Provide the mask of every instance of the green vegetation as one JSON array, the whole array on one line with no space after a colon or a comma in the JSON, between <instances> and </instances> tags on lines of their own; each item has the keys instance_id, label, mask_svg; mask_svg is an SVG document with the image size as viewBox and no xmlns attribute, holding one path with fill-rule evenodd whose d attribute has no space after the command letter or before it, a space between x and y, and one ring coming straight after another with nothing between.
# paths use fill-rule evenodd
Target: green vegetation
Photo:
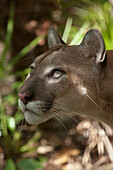
<instances>
[{"instance_id":1,"label":"green vegetation","mask_svg":"<svg viewBox=\"0 0 113 170\"><path fill-rule=\"evenodd\" d=\"M26 152L31 152L36 149L37 146L33 148L30 147L33 143L39 140L41 136L40 132L34 132L32 138L27 141L23 138L24 134L17 128L23 120L23 115L18 107L18 96L17 98L18 91L23 81L17 81L10 85L9 93L2 95L0 92L0 140L2 144L2 148L3 148L6 155L7 160L6 161L5 170L15 170L17 166L19 170L23 170L30 169L34 170L42 167L42 163L46 160L45 158L36 160L34 159L24 159L20 157L18 163L14 161L14 155L20 155ZM69 17L68 15L67 22L64 28L61 24L58 28L59 33L63 27L64 32L62 37L64 41L69 43L70 45L79 44L81 41L86 31L91 28L96 28L100 30L104 38L106 45L106 49L113 49L113 32L112 34L113 26L113 5L108 1L95 1L95 3L91 3L91 1L87 0L83 0L83 5L84 3L87 5L78 7L74 6L74 1L69 2L70 7L73 3L73 13ZM37 37L33 40L26 46L15 56L7 62L7 55L10 51L11 44L12 40L12 35L14 30L14 26L15 6L12 0L12 2L10 5L9 18L7 23L6 34L4 41L4 49L0 58L0 81L6 81L13 76L15 77L15 81L18 75L20 75L22 80L24 80L30 69L26 69L23 71L13 73L12 71L14 64L18 62L22 57L39 44L40 40L45 39L45 37L41 35ZM6 109L7 105L16 108L16 110L12 109L12 113L8 114L6 113ZM63 8L66 8L66 4L59 0L57 3L61 6L60 10L64 11Z\"/></svg>"},{"instance_id":2,"label":"green vegetation","mask_svg":"<svg viewBox=\"0 0 113 170\"><path fill-rule=\"evenodd\" d=\"M80 20L83 24L78 27L76 27L76 22L78 22L74 20L72 24L72 18L68 18L67 23L65 27L66 31L65 29L63 36L63 40L67 42L68 37L69 39L70 45L79 44L80 44L81 41L85 33L88 29L95 28L99 30L102 34L104 38L107 50L112 49L113 49L113 32L112 34L113 26L113 12L112 14L113 9L113 5L111 4L107 1L104 2L106 3L101 3L104 1L97 2L94 3L96 4L91 3L91 4L89 3L89 7L84 9L74 7L75 13L75 15L78 15ZM90 1L86 1L88 2Z\"/></svg>"},{"instance_id":3,"label":"green vegetation","mask_svg":"<svg viewBox=\"0 0 113 170\"><path fill-rule=\"evenodd\" d=\"M18 130L17 127L24 118L24 117L19 108L18 107L18 96L17 98L18 91L21 85L22 85L22 81L20 82L15 82L9 87L8 87L10 92L9 93L2 96L0 92L0 147L2 142L2 147L6 147L4 151L6 155L6 157L14 157L13 153L14 154L17 155L24 151L24 152L29 151L29 144L33 143L40 138L40 134L38 132L38 135L36 134L33 135L32 139L29 140L28 143L22 142L23 134L22 136L21 130ZM33 40L17 54L14 58L7 62L6 63L7 58L6 60L7 55L10 50L12 40L12 36L14 25L14 18L15 8L13 0L10 5L10 9L8 22L7 25L6 34L4 42L4 49L0 59L0 79L1 83L2 81L7 83L9 78L13 76L15 76L22 75L22 79L24 80L29 71L29 69L25 69L24 72L17 72L13 73L12 71L14 64L32 49L43 39L44 39L44 36L41 36L37 37ZM44 161L38 160L40 161L36 161L32 159L26 160L21 160L16 166L15 164L13 160L14 159L8 159L5 166L5 170L15 170L17 166L19 170L23 169L21 168L22 166L24 170L26 166L31 167L35 170L36 168L34 167L42 167L42 162ZM6 106L7 104L13 107L17 107L16 112L11 114L6 114ZM36 149L35 146L34 149Z\"/></svg>"}]
</instances>

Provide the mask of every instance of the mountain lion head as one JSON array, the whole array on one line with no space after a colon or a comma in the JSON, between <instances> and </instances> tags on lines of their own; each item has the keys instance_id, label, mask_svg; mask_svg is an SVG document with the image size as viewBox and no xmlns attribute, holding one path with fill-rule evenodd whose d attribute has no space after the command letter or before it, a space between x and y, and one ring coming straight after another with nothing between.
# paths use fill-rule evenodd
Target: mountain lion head
<instances>
[{"instance_id":1,"label":"mountain lion head","mask_svg":"<svg viewBox=\"0 0 113 170\"><path fill-rule=\"evenodd\" d=\"M98 30L94 29L89 30L84 37L82 43L79 45L69 46L63 42L63 41L57 34L54 29L50 28L48 34L48 38L49 50L41 55L37 57L31 65L31 71L19 91L19 104L21 109L25 114L25 118L28 123L33 124L39 124L46 121L51 118L54 117L59 120L62 119L72 119L77 114L103 121L109 124L106 114L101 115L104 109L105 111L104 105L106 105L103 95L101 88L105 89L104 88L102 82L105 80L106 72L107 55L105 49L105 44L103 38L101 34Z\"/></svg>"}]
</instances>

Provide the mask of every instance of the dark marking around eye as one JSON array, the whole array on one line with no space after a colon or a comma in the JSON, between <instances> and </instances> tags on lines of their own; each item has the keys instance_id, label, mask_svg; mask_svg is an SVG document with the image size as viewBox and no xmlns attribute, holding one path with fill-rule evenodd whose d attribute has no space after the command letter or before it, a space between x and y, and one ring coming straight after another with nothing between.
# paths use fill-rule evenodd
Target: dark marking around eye
<instances>
[{"instance_id":1,"label":"dark marking around eye","mask_svg":"<svg viewBox=\"0 0 113 170\"><path fill-rule=\"evenodd\" d=\"M31 65L30 68L33 69L34 69L34 66Z\"/></svg>"},{"instance_id":2,"label":"dark marking around eye","mask_svg":"<svg viewBox=\"0 0 113 170\"><path fill-rule=\"evenodd\" d=\"M31 71L30 70L30 75L32 75L34 71L35 67L35 64L34 63L30 65Z\"/></svg>"},{"instance_id":3,"label":"dark marking around eye","mask_svg":"<svg viewBox=\"0 0 113 170\"><path fill-rule=\"evenodd\" d=\"M34 69L35 67L35 63L32 63L30 66L31 69Z\"/></svg>"}]
</instances>

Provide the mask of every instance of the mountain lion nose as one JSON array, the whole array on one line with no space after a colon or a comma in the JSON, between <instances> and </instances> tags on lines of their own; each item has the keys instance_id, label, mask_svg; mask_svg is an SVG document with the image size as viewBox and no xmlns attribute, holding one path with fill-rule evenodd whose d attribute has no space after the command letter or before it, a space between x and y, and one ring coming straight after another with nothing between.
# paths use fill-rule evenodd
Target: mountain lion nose
<instances>
[{"instance_id":1,"label":"mountain lion nose","mask_svg":"<svg viewBox=\"0 0 113 170\"><path fill-rule=\"evenodd\" d=\"M30 96L27 94L25 93L21 94L23 93L19 93L18 95L20 99L21 101L22 99L22 102L26 105L30 99Z\"/></svg>"}]
</instances>

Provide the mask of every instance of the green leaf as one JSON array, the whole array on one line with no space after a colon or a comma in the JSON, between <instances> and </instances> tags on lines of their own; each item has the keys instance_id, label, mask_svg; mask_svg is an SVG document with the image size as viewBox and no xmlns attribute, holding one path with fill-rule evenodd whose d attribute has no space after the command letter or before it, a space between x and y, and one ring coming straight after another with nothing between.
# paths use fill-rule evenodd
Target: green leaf
<instances>
[{"instance_id":1,"label":"green leaf","mask_svg":"<svg viewBox=\"0 0 113 170\"><path fill-rule=\"evenodd\" d=\"M64 42L67 42L71 28L72 24L72 18L70 16L67 20L67 21L64 32L62 38Z\"/></svg>"},{"instance_id":2,"label":"green leaf","mask_svg":"<svg viewBox=\"0 0 113 170\"><path fill-rule=\"evenodd\" d=\"M41 35L42 36L37 37L33 40L18 53L20 54L17 55L11 60L10 65L13 65L19 61L17 60L19 60L30 51L32 50L30 49L32 49L37 45L38 45L40 41L44 39L45 36Z\"/></svg>"},{"instance_id":3,"label":"green leaf","mask_svg":"<svg viewBox=\"0 0 113 170\"><path fill-rule=\"evenodd\" d=\"M18 169L21 170L38 170L38 169L43 167L41 162L38 161L33 159L22 159L17 165Z\"/></svg>"},{"instance_id":4,"label":"green leaf","mask_svg":"<svg viewBox=\"0 0 113 170\"><path fill-rule=\"evenodd\" d=\"M25 145L20 148L21 153L22 152L26 152L32 150L32 147L31 147L34 142L40 139L41 135L41 133L40 132L36 132L32 138L28 141L29 142L25 144ZM35 148L34 147L34 149L35 149Z\"/></svg>"},{"instance_id":5,"label":"green leaf","mask_svg":"<svg viewBox=\"0 0 113 170\"><path fill-rule=\"evenodd\" d=\"M75 36L71 42L70 45L80 44L81 41L83 36L84 36L84 32L86 31L88 27L88 23L84 23L80 29Z\"/></svg>"},{"instance_id":6,"label":"green leaf","mask_svg":"<svg viewBox=\"0 0 113 170\"><path fill-rule=\"evenodd\" d=\"M16 125L17 124L21 123L19 122L22 121L24 118L24 114L22 113L20 113L20 109L18 105L18 111L16 113L14 118L15 118Z\"/></svg>"},{"instance_id":7,"label":"green leaf","mask_svg":"<svg viewBox=\"0 0 113 170\"><path fill-rule=\"evenodd\" d=\"M10 104L14 104L16 101L16 96L15 96L12 94L8 94L8 95L4 97L4 101L9 103Z\"/></svg>"},{"instance_id":8,"label":"green leaf","mask_svg":"<svg viewBox=\"0 0 113 170\"><path fill-rule=\"evenodd\" d=\"M12 159L8 159L5 166L4 170L16 170L16 167Z\"/></svg>"},{"instance_id":9,"label":"green leaf","mask_svg":"<svg viewBox=\"0 0 113 170\"><path fill-rule=\"evenodd\" d=\"M3 64L7 53L9 49L11 43L12 33L13 33L14 19L13 20L14 16L14 1L12 1L10 5L10 10L9 17L7 25L7 30L5 40L5 47L1 57L0 63L0 67L3 67Z\"/></svg>"},{"instance_id":10,"label":"green leaf","mask_svg":"<svg viewBox=\"0 0 113 170\"><path fill-rule=\"evenodd\" d=\"M2 105L4 104L0 105L0 119L1 127L3 135L3 136L7 136L8 135L7 126L7 117L6 117L4 105Z\"/></svg>"},{"instance_id":11,"label":"green leaf","mask_svg":"<svg viewBox=\"0 0 113 170\"><path fill-rule=\"evenodd\" d=\"M8 129L12 132L14 132L16 128L15 119L13 117L9 117L7 121L7 125Z\"/></svg>"}]
</instances>

